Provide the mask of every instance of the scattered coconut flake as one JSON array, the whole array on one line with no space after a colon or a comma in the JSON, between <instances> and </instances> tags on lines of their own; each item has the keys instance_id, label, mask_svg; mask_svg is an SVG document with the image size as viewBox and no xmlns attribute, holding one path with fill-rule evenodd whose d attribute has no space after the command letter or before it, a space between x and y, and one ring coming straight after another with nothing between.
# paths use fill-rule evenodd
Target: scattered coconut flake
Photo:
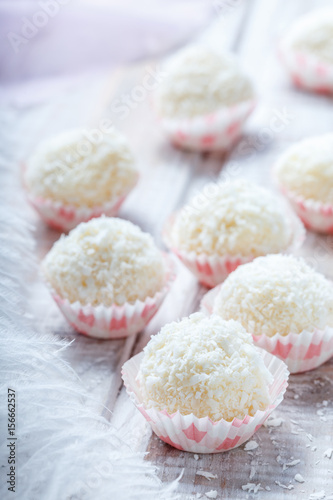
<instances>
[{"instance_id":1,"label":"scattered coconut flake","mask_svg":"<svg viewBox=\"0 0 333 500\"><path fill-rule=\"evenodd\" d=\"M324 406L328 406L328 401L324 400L323 399L322 405Z\"/></svg>"},{"instance_id":2,"label":"scattered coconut flake","mask_svg":"<svg viewBox=\"0 0 333 500\"><path fill-rule=\"evenodd\" d=\"M331 459L332 457L333 452L333 448L328 448L324 453L324 457Z\"/></svg>"},{"instance_id":3,"label":"scattered coconut flake","mask_svg":"<svg viewBox=\"0 0 333 500\"><path fill-rule=\"evenodd\" d=\"M322 491L315 493L314 493L309 496L309 500L321 500L325 498L325 492L323 489Z\"/></svg>"},{"instance_id":4,"label":"scattered coconut flake","mask_svg":"<svg viewBox=\"0 0 333 500\"><path fill-rule=\"evenodd\" d=\"M285 485L279 482L280 481L275 481L275 485L276 484L280 487L284 489L290 490L294 489L294 486L290 484L289 485Z\"/></svg>"},{"instance_id":5,"label":"scattered coconut flake","mask_svg":"<svg viewBox=\"0 0 333 500\"><path fill-rule=\"evenodd\" d=\"M314 437L309 433L306 433L306 437L311 441L313 441Z\"/></svg>"},{"instance_id":6,"label":"scattered coconut flake","mask_svg":"<svg viewBox=\"0 0 333 500\"><path fill-rule=\"evenodd\" d=\"M316 445L315 447L314 445L311 449L312 452L315 452L317 449Z\"/></svg>"},{"instance_id":7,"label":"scattered coconut flake","mask_svg":"<svg viewBox=\"0 0 333 500\"><path fill-rule=\"evenodd\" d=\"M255 449L259 446L257 442L252 440L253 441L248 441L245 446L244 449L246 451L250 451Z\"/></svg>"},{"instance_id":8,"label":"scattered coconut flake","mask_svg":"<svg viewBox=\"0 0 333 500\"><path fill-rule=\"evenodd\" d=\"M218 476L207 471L201 470L200 470L196 472L196 475L199 475L204 477L209 480L218 478L216 477Z\"/></svg>"},{"instance_id":9,"label":"scattered coconut flake","mask_svg":"<svg viewBox=\"0 0 333 500\"><path fill-rule=\"evenodd\" d=\"M284 419L280 417L276 417L278 418L271 418L267 419L265 423L263 425L266 427L277 427L281 426L281 425L284 421Z\"/></svg>"},{"instance_id":10,"label":"scattered coconut flake","mask_svg":"<svg viewBox=\"0 0 333 500\"><path fill-rule=\"evenodd\" d=\"M315 465L318 465L320 462L320 460L317 460L315 463Z\"/></svg>"},{"instance_id":11,"label":"scattered coconut flake","mask_svg":"<svg viewBox=\"0 0 333 500\"><path fill-rule=\"evenodd\" d=\"M268 486L266 486L265 489L267 491L271 491L271 488Z\"/></svg>"},{"instance_id":12,"label":"scattered coconut flake","mask_svg":"<svg viewBox=\"0 0 333 500\"><path fill-rule=\"evenodd\" d=\"M253 478L256 473L256 468L255 466L251 466L251 468L249 478L250 480L253 479Z\"/></svg>"},{"instance_id":13,"label":"scattered coconut flake","mask_svg":"<svg viewBox=\"0 0 333 500\"><path fill-rule=\"evenodd\" d=\"M316 414L319 416L324 416L324 411L322 409L318 409L320 410L317 410Z\"/></svg>"},{"instance_id":14,"label":"scattered coconut flake","mask_svg":"<svg viewBox=\"0 0 333 500\"><path fill-rule=\"evenodd\" d=\"M295 480L296 481L300 483L304 483L305 481L302 475L298 473L297 473L294 478Z\"/></svg>"},{"instance_id":15,"label":"scattered coconut flake","mask_svg":"<svg viewBox=\"0 0 333 500\"><path fill-rule=\"evenodd\" d=\"M254 483L247 483L246 485L242 485L242 489L245 491L256 493L260 490L263 490L262 486L261 488L261 483L256 484Z\"/></svg>"},{"instance_id":16,"label":"scattered coconut flake","mask_svg":"<svg viewBox=\"0 0 333 500\"><path fill-rule=\"evenodd\" d=\"M216 499L217 497L217 491L215 490L210 490L210 491L205 493L205 496L208 498L212 499Z\"/></svg>"},{"instance_id":17,"label":"scattered coconut flake","mask_svg":"<svg viewBox=\"0 0 333 500\"><path fill-rule=\"evenodd\" d=\"M292 467L300 463L300 459L297 459L293 460L289 462L283 464L283 470L285 470L289 467Z\"/></svg>"},{"instance_id":18,"label":"scattered coconut flake","mask_svg":"<svg viewBox=\"0 0 333 500\"><path fill-rule=\"evenodd\" d=\"M298 422L292 419L290 419L290 423L291 422L296 425L298 425Z\"/></svg>"},{"instance_id":19,"label":"scattered coconut flake","mask_svg":"<svg viewBox=\"0 0 333 500\"><path fill-rule=\"evenodd\" d=\"M199 460L199 455L198 454L194 454L194 457L192 457L196 460Z\"/></svg>"},{"instance_id":20,"label":"scattered coconut flake","mask_svg":"<svg viewBox=\"0 0 333 500\"><path fill-rule=\"evenodd\" d=\"M312 446L310 444L306 444L306 448L310 448Z\"/></svg>"},{"instance_id":21,"label":"scattered coconut flake","mask_svg":"<svg viewBox=\"0 0 333 500\"><path fill-rule=\"evenodd\" d=\"M324 422L327 422L327 418L323 416L319 418L321 419L320 420Z\"/></svg>"}]
</instances>

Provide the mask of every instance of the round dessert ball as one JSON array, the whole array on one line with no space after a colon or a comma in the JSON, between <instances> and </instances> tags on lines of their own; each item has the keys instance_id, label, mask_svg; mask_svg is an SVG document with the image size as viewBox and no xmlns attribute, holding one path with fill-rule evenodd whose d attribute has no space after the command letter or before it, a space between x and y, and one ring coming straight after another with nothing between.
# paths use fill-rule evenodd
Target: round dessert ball
<instances>
[{"instance_id":1,"label":"round dessert ball","mask_svg":"<svg viewBox=\"0 0 333 500\"><path fill-rule=\"evenodd\" d=\"M165 325L157 335L153 336L145 348L138 375L138 380L145 405L160 410L166 409L170 415L178 411L184 415L193 413L197 418L210 417L214 422L223 419L231 421L235 418L243 419L247 415L253 416L257 410L265 410L270 403L269 387L272 382L272 376L265 365L259 351L254 347L252 338L239 323L232 321L225 321L216 315L208 317L199 312L179 321Z\"/></svg>"},{"instance_id":2,"label":"round dessert ball","mask_svg":"<svg viewBox=\"0 0 333 500\"><path fill-rule=\"evenodd\" d=\"M308 266L303 259L298 259L292 256L278 255L270 255L263 257L259 257L252 262L238 267L223 283L215 300L213 312L220 315L225 320L233 319L241 323L246 330L255 335L266 335L270 337L279 334L284 336L293 333L299 334L304 330L322 329L328 325L333 327L333 285L320 274Z\"/></svg>"},{"instance_id":3,"label":"round dessert ball","mask_svg":"<svg viewBox=\"0 0 333 500\"><path fill-rule=\"evenodd\" d=\"M283 251L289 246L292 240L292 227L285 210L281 205L279 199L267 190L246 181L240 180L238 181L206 185L202 192L194 197L177 215L171 230L170 240L175 247L180 250L197 254L216 255L220 256L227 255L256 256Z\"/></svg>"},{"instance_id":4,"label":"round dessert ball","mask_svg":"<svg viewBox=\"0 0 333 500\"><path fill-rule=\"evenodd\" d=\"M221 108L232 106L239 103L253 99L254 93L252 85L248 78L241 71L232 56L227 54L219 54L210 49L199 46L191 46L181 51L169 59L164 68L166 75L159 85L155 95L156 110L160 116L167 118L191 118L208 114L216 111Z\"/></svg>"},{"instance_id":5,"label":"round dessert ball","mask_svg":"<svg viewBox=\"0 0 333 500\"><path fill-rule=\"evenodd\" d=\"M151 236L141 231L139 227L127 221L115 218L110 218L102 216L85 223L81 223L66 236L64 235L55 243L43 261L42 268L47 280L58 295L72 303L78 301L82 304L100 305L109 306L113 304L135 303L136 299L143 301L148 297L153 297L165 284L166 271L163 256L155 245Z\"/></svg>"},{"instance_id":6,"label":"round dessert ball","mask_svg":"<svg viewBox=\"0 0 333 500\"><path fill-rule=\"evenodd\" d=\"M282 156L278 161L275 170L276 177L280 185L288 191L305 199L317 201L326 204L333 205L333 134L327 134L325 135L311 138L303 140L290 147Z\"/></svg>"},{"instance_id":7,"label":"round dessert ball","mask_svg":"<svg viewBox=\"0 0 333 500\"><path fill-rule=\"evenodd\" d=\"M43 142L39 145L27 164L25 174L25 183L29 193L33 196L76 207L86 207L91 208L111 202L128 193L136 183L137 174L132 153L126 140L121 134L115 131L104 134L100 133L96 135L82 130L70 130Z\"/></svg>"},{"instance_id":8,"label":"round dessert ball","mask_svg":"<svg viewBox=\"0 0 333 500\"><path fill-rule=\"evenodd\" d=\"M312 12L301 18L291 27L284 40L285 46L302 53L304 53L314 57L319 61L324 63L333 64L333 9L324 9L318 11Z\"/></svg>"}]
</instances>

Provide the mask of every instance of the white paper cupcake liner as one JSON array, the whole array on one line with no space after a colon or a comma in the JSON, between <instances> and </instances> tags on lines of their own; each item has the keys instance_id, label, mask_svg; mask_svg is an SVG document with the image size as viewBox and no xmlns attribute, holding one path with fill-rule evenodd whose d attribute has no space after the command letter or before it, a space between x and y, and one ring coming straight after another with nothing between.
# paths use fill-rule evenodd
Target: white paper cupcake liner
<instances>
[{"instance_id":1,"label":"white paper cupcake liner","mask_svg":"<svg viewBox=\"0 0 333 500\"><path fill-rule=\"evenodd\" d=\"M257 411L254 416L247 416L242 420L236 418L229 422L225 420L213 421L208 417L198 418L192 414L182 415L179 411L170 415L166 410L160 411L153 408L147 408L143 403L139 385L136 379L143 353L138 354L125 363L122 370L122 375L126 389L132 401L149 423L157 436L162 440L177 449L197 453L220 453L238 447L253 436L273 411L282 401L287 385L289 373L286 366L282 361L263 350L260 350L265 364L273 376L274 380L269 390L272 402L265 411Z\"/></svg>"},{"instance_id":2,"label":"white paper cupcake liner","mask_svg":"<svg viewBox=\"0 0 333 500\"><path fill-rule=\"evenodd\" d=\"M279 57L291 76L293 82L296 87L322 94L329 94L333 93L333 65L320 61L314 56L310 54L292 49L290 46L282 42L279 49Z\"/></svg>"},{"instance_id":3,"label":"white paper cupcake liner","mask_svg":"<svg viewBox=\"0 0 333 500\"><path fill-rule=\"evenodd\" d=\"M195 117L191 119L182 119L160 118L160 122L163 129L169 140L178 146L187 149L195 151L205 151L224 150L230 148L239 137L241 133L243 124L246 119L255 107L255 100L249 100L235 105L223 108L217 111L204 116Z\"/></svg>"},{"instance_id":4,"label":"white paper cupcake liner","mask_svg":"<svg viewBox=\"0 0 333 500\"><path fill-rule=\"evenodd\" d=\"M71 303L66 299L61 298L51 286L46 279L46 283L54 300L65 317L74 329L81 333L90 337L101 339L114 339L126 337L133 335L141 331L153 317L160 307L164 300L176 275L176 267L170 255L164 254L166 265L166 281L164 287L152 297L148 297L143 301L137 300L134 304L126 303L121 306L114 304L110 306L98 305L100 306L83 305L79 302Z\"/></svg>"},{"instance_id":5,"label":"white paper cupcake liner","mask_svg":"<svg viewBox=\"0 0 333 500\"><path fill-rule=\"evenodd\" d=\"M319 329L305 330L299 334L293 333L283 336L279 334L275 334L272 338L265 335L252 335L254 343L256 346L261 348L283 360L292 374L308 371L316 368L330 359L333 355L333 328L328 326L321 330ZM215 299L219 292L221 284L205 294L201 302L200 309L206 314L212 314Z\"/></svg>"},{"instance_id":6,"label":"white paper cupcake liner","mask_svg":"<svg viewBox=\"0 0 333 500\"><path fill-rule=\"evenodd\" d=\"M245 256L239 255L227 255L221 256L215 255L211 256L203 254L198 255L193 252L188 252L177 249L172 242L171 234L173 225L177 214L172 214L166 222L163 232L163 238L166 245L193 274L197 277L201 284L209 288L214 287L224 281L231 272L232 272L240 265L250 262L257 257L252 255ZM290 211L289 217L293 230L293 237L287 249L282 253L291 253L298 249L303 244L305 237L305 231L303 225L299 219Z\"/></svg>"},{"instance_id":7,"label":"white paper cupcake liner","mask_svg":"<svg viewBox=\"0 0 333 500\"><path fill-rule=\"evenodd\" d=\"M287 190L278 182L281 191L287 198L298 216L302 221L307 229L309 229L321 233L333 234L333 205L321 203L320 201L308 200Z\"/></svg>"}]
</instances>

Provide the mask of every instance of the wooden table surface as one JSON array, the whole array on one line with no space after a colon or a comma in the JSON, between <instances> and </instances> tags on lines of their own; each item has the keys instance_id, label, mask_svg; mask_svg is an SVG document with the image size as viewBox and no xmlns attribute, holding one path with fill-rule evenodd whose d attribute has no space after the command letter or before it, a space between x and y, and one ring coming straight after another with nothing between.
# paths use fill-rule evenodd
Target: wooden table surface
<instances>
[{"instance_id":1,"label":"wooden table surface","mask_svg":"<svg viewBox=\"0 0 333 500\"><path fill-rule=\"evenodd\" d=\"M142 102L131 100L127 118L121 118L115 108L118 100L130 94L136 85L141 85L148 70L158 67L158 61L148 61L108 73L104 72L83 77L30 107L17 107L15 113L21 136L20 155L23 161L41 139L71 127L84 126L88 131L98 127L103 118L109 118L129 139L137 157L141 173L140 182L124 204L118 216L132 221L154 236L158 245L162 247L161 229L166 218L210 179L244 177L275 190L270 174L272 165L279 154L291 144L304 137L331 131L333 122L333 99L301 92L292 88L277 59L276 49L280 36L288 25L302 13L331 2L303 0L246 0L213 3L223 16L203 37L204 43L228 48L237 53L242 65L252 78L257 89L258 105L246 128L240 148L236 148L229 155L184 153L168 144L159 129L151 109L150 92ZM144 332L127 339L115 341L95 341L75 333L64 319L36 274L31 293L31 308L46 331L56 332L61 338L76 339L65 355L93 397L92 405L118 428L120 434L134 449L147 451L146 459L159 467L159 475L166 483L183 473L177 488L181 498L206 498L205 493L216 489L217 498L240 499L253 498L278 500L284 498L333 498L333 458L323 456L326 450L333 447L333 359L315 371L291 376L285 399L273 415L277 420L259 430L254 437L259 445L253 452L244 451L244 445L232 451L213 455L200 455L196 461L193 454L179 451L160 441L130 401L122 385L120 370L124 362L143 348L147 342L165 323L187 315L197 310L201 298L206 291L180 263L177 278L161 309ZM333 238L308 232L305 244L298 253L329 278L333 279ZM27 216L35 225L36 249L39 258L43 257L60 234L45 227L33 211L27 209ZM197 474L199 470L209 471L218 477L210 480ZM300 473L306 481L301 484L294 480L295 473ZM279 130L272 125L278 116ZM298 464L287 466L294 460L299 460Z\"/></svg>"}]
</instances>

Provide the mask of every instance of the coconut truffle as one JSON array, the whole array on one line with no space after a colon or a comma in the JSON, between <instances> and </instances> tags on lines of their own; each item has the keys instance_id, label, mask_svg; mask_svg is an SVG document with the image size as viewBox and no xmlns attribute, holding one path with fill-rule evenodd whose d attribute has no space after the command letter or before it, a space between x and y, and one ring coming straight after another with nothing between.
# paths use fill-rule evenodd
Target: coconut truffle
<instances>
[{"instance_id":1,"label":"coconut truffle","mask_svg":"<svg viewBox=\"0 0 333 500\"><path fill-rule=\"evenodd\" d=\"M92 208L113 201L128 193L135 184L137 179L137 174L132 153L126 140L120 133L113 131L96 138L82 130L72 130L42 142L28 162L25 174L25 184L31 195L67 205Z\"/></svg>"},{"instance_id":2,"label":"coconut truffle","mask_svg":"<svg viewBox=\"0 0 333 500\"><path fill-rule=\"evenodd\" d=\"M284 208L281 207L279 200L270 192L249 182L240 180L239 181L216 184L209 184L182 209L176 218L171 231L170 239L175 248L183 251L209 255L227 255L256 256L279 252L285 250L292 241L292 230L290 222Z\"/></svg>"},{"instance_id":3,"label":"coconut truffle","mask_svg":"<svg viewBox=\"0 0 333 500\"><path fill-rule=\"evenodd\" d=\"M303 198L320 202L324 204L328 204L333 205L333 134L328 134L303 140L297 143L288 149L277 162L275 173L279 184L290 192Z\"/></svg>"},{"instance_id":4,"label":"coconut truffle","mask_svg":"<svg viewBox=\"0 0 333 500\"><path fill-rule=\"evenodd\" d=\"M305 330L321 329L328 325L333 327L333 286L325 277L315 271L307 265L303 259L298 259L292 256L278 255L269 255L255 259L253 262L241 266L231 273L222 285L214 303L213 312L220 315L225 320L233 319L240 322L246 330L255 335L266 335L270 337L279 334L284 336L290 333L298 334Z\"/></svg>"},{"instance_id":5,"label":"coconut truffle","mask_svg":"<svg viewBox=\"0 0 333 500\"><path fill-rule=\"evenodd\" d=\"M300 19L291 27L284 40L285 46L303 53L313 56L318 60L325 63L333 64L333 9L325 9L309 13Z\"/></svg>"},{"instance_id":6,"label":"coconut truffle","mask_svg":"<svg viewBox=\"0 0 333 500\"><path fill-rule=\"evenodd\" d=\"M165 282L165 266L163 256L154 243L152 237L130 222L115 218L101 217L85 223L81 223L66 236L62 235L52 248L43 261L42 268L47 280L58 295L72 303L78 301L82 304L90 304L94 306L101 304L108 306L114 304L121 305L126 302L133 303L137 300L144 301L147 297L151 297L162 288Z\"/></svg>"},{"instance_id":7,"label":"coconut truffle","mask_svg":"<svg viewBox=\"0 0 333 500\"><path fill-rule=\"evenodd\" d=\"M254 94L252 86L249 80L240 70L231 55L221 55L207 48L198 46L192 46L181 51L168 60L164 68L166 76L160 84L156 92L155 99L156 110L161 116L171 118L190 118L205 115L216 111L220 108L237 104L241 102L253 99Z\"/></svg>"},{"instance_id":8,"label":"coconut truffle","mask_svg":"<svg viewBox=\"0 0 333 500\"><path fill-rule=\"evenodd\" d=\"M257 410L265 410L270 403L269 386L272 382L272 376L266 367L258 350L254 347L252 338L239 323L232 321L225 321L216 315L207 317L201 313L196 313L187 318L165 325L157 335L153 336L145 348L138 375L141 394L146 405L161 410L166 409L170 415L178 411L184 415L193 413L198 418L209 416L214 421L222 419L231 421L235 418L243 419L247 415L253 416Z\"/></svg>"}]
</instances>

